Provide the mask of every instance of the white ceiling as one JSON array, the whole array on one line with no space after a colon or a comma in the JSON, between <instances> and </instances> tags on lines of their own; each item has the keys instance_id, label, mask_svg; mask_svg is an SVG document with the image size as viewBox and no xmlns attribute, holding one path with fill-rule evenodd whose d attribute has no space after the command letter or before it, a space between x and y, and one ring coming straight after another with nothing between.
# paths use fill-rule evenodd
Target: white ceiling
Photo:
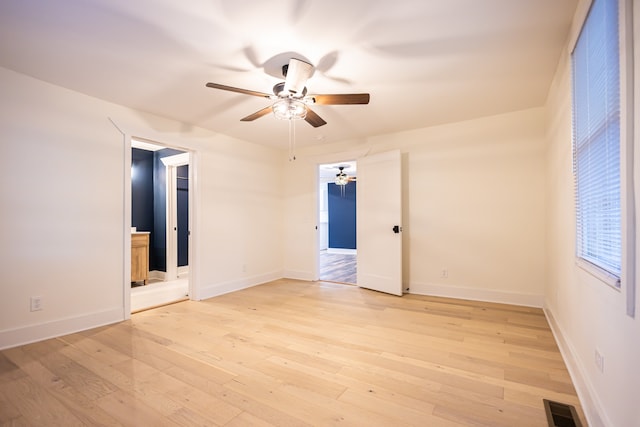
<instances>
[{"instance_id":1,"label":"white ceiling","mask_svg":"<svg viewBox=\"0 0 640 427\"><path fill-rule=\"evenodd\" d=\"M296 122L297 144L302 145L354 139L539 106L543 105L578 0L402 0L390 1L354 0L50 0L4 0L0 1L0 65L104 100L183 121L187 132L192 124L245 140L280 147L287 147L288 125L269 114L251 123L238 120L270 104L266 99L204 87L207 81L269 93L279 79L268 74L290 51L312 62L317 68L307 85L309 93L371 93L370 105L315 106L313 110L329 123L316 129L304 122Z\"/></svg>"}]
</instances>

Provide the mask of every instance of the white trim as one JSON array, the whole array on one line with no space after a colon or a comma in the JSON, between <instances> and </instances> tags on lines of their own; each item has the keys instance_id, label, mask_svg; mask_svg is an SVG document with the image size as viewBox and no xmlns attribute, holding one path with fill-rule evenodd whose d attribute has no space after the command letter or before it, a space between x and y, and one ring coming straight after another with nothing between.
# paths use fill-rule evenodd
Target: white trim
<instances>
[{"instance_id":1,"label":"white trim","mask_svg":"<svg viewBox=\"0 0 640 427\"><path fill-rule=\"evenodd\" d=\"M165 165L165 267L167 280L177 280L177 199L177 170L175 165L167 164L163 161Z\"/></svg>"},{"instance_id":2,"label":"white trim","mask_svg":"<svg viewBox=\"0 0 640 427\"><path fill-rule=\"evenodd\" d=\"M212 298L221 295L237 291L259 285L283 278L282 272L278 271L271 273L249 277L210 285L201 287L198 300Z\"/></svg>"},{"instance_id":3,"label":"white trim","mask_svg":"<svg viewBox=\"0 0 640 427\"><path fill-rule=\"evenodd\" d=\"M148 277L151 281L151 279L163 281L166 281L166 273L162 271L156 270L151 270L153 271L149 271Z\"/></svg>"},{"instance_id":4,"label":"white trim","mask_svg":"<svg viewBox=\"0 0 640 427\"><path fill-rule=\"evenodd\" d=\"M313 272L305 271L285 270L282 277L289 279L305 281L315 281L319 280ZM318 251L315 252L318 253Z\"/></svg>"},{"instance_id":5,"label":"white trim","mask_svg":"<svg viewBox=\"0 0 640 427\"><path fill-rule=\"evenodd\" d=\"M166 227L165 232L166 244L165 263L166 273L165 280L175 280L179 277L178 265L177 211L177 167L182 166L189 165L190 155L188 151L180 154L164 157L160 159L165 166L165 175L166 179L165 192Z\"/></svg>"},{"instance_id":6,"label":"white trim","mask_svg":"<svg viewBox=\"0 0 640 427\"><path fill-rule=\"evenodd\" d=\"M124 176L123 181L124 185L123 192L123 226L125 230L124 234L123 247L123 300L124 320L130 319L131 313L131 300L130 296L131 278L131 234L132 202L132 157L131 138L125 133L123 133L123 168Z\"/></svg>"},{"instance_id":7,"label":"white trim","mask_svg":"<svg viewBox=\"0 0 640 427\"><path fill-rule=\"evenodd\" d=\"M411 283L409 287L408 293L412 294L453 298L476 301L500 303L540 308L543 307L544 299L544 295L519 293L497 290L473 288L438 284L431 284Z\"/></svg>"},{"instance_id":8,"label":"white trim","mask_svg":"<svg viewBox=\"0 0 640 427\"><path fill-rule=\"evenodd\" d=\"M314 171L314 180L315 186L313 208L313 213L315 221L315 233L313 234L312 243L314 249L312 253L314 253L312 265L313 272L311 276L305 279L299 279L304 280L318 281L320 277L320 246L321 242L320 233L325 230L327 234L325 235L327 244L328 246L328 210L327 213L327 218L326 227L321 227L321 217L320 212L322 204L320 199L322 194L320 187L321 176L320 169L320 165L316 164Z\"/></svg>"},{"instance_id":9,"label":"white trim","mask_svg":"<svg viewBox=\"0 0 640 427\"><path fill-rule=\"evenodd\" d=\"M620 278L612 274L592 263L582 258L576 258L576 265L583 270L590 274L594 277L601 281L616 291L620 291Z\"/></svg>"},{"instance_id":10,"label":"white trim","mask_svg":"<svg viewBox=\"0 0 640 427\"><path fill-rule=\"evenodd\" d=\"M620 279L622 290L626 295L626 314L631 317L635 317L636 307L636 220L636 206L634 172L635 165L634 130L635 126L634 101L637 95L634 91L634 55L633 32L633 11L631 0L619 0L619 35L620 57L620 137L621 213L622 255L621 263L622 267Z\"/></svg>"},{"instance_id":11,"label":"white trim","mask_svg":"<svg viewBox=\"0 0 640 427\"><path fill-rule=\"evenodd\" d=\"M132 158L131 139L118 125L112 118L108 117L109 122L121 133L123 139L122 143L123 157L123 209L122 216L123 226L125 230L123 237L122 280L124 284L122 290L123 320L129 319L131 314L130 305L130 289L131 267L131 234L132 230L131 223L131 214L132 210L131 205Z\"/></svg>"},{"instance_id":12,"label":"white trim","mask_svg":"<svg viewBox=\"0 0 640 427\"><path fill-rule=\"evenodd\" d=\"M191 300L198 300L199 290L199 286L196 286L196 281L197 273L196 269L190 267L199 265L198 257L200 252L194 249L197 248L197 235L196 231L200 229L198 224L200 208L200 197L196 197L196 191L199 189L197 184L198 156L196 151L189 151L189 192L188 197L189 211L188 215L189 227L188 264L189 264L189 295Z\"/></svg>"},{"instance_id":13,"label":"white trim","mask_svg":"<svg viewBox=\"0 0 640 427\"><path fill-rule=\"evenodd\" d=\"M616 277L585 260L580 258L575 259L577 266L612 288L624 294L627 315L635 318L636 308L636 256L637 237L636 222L637 203L635 186L638 181L635 177L638 163L634 149L636 119L634 113L635 99L640 95L634 81L634 36L633 31L637 31L633 24L633 0L618 0L618 11L620 74L620 183L621 209L621 272L620 277ZM569 40L569 53L573 52L583 26L590 10L593 0L581 0L576 10Z\"/></svg>"},{"instance_id":14,"label":"white trim","mask_svg":"<svg viewBox=\"0 0 640 427\"><path fill-rule=\"evenodd\" d=\"M633 308L634 315L637 309L636 304L638 304L638 291L639 273L637 269L640 264L640 231L637 225L638 219L640 216L640 152L636 149L632 163L632 171L629 172L634 184L634 188L630 190L634 196L634 210L635 216L633 224L637 227L633 231L635 235L635 258L628 261L636 267L633 291L627 289L627 307L628 313ZM633 72L634 77L633 92L635 112L640 112L640 7L631 7L632 22L631 27L632 32L631 39L637 42L630 47L633 52L631 60L638 60L639 63L635 64ZM640 142L640 118L637 114L633 114L634 122L633 139ZM625 8L625 11L629 12L629 8ZM637 147L633 143L631 147ZM624 21L628 22L628 18Z\"/></svg>"},{"instance_id":15,"label":"white trim","mask_svg":"<svg viewBox=\"0 0 640 427\"><path fill-rule=\"evenodd\" d=\"M577 357L578 352L571 346L570 341L567 340L560 325L556 320L551 309L546 306L543 310L569 373L589 426L594 427L604 427L613 425L607 418L602 405L598 399L593 386L589 381L582 364Z\"/></svg>"},{"instance_id":16,"label":"white trim","mask_svg":"<svg viewBox=\"0 0 640 427\"><path fill-rule=\"evenodd\" d=\"M117 323L123 321L123 315L127 314L122 307L110 309L67 318L59 319L48 322L12 329L0 331L0 350L6 349L61 336L106 325Z\"/></svg>"},{"instance_id":17,"label":"white trim","mask_svg":"<svg viewBox=\"0 0 640 427\"><path fill-rule=\"evenodd\" d=\"M164 146L155 144L147 141L143 141L139 139L133 138L132 141L132 148L143 149L141 150L152 151L158 151L165 148Z\"/></svg>"},{"instance_id":18,"label":"white trim","mask_svg":"<svg viewBox=\"0 0 640 427\"><path fill-rule=\"evenodd\" d=\"M131 164L131 139L153 141L163 141L160 145L170 148L174 148L189 153L189 225L190 229L189 246L189 263L192 268L189 277L189 297L193 300L198 300L200 296L197 269L198 255L197 232L199 224L198 220L199 198L195 196L198 190L197 179L198 158L197 151L185 147L183 139L173 136L156 132L149 128L132 125L125 120L121 122L127 126L119 126L117 121L109 116L109 120L124 136L125 146L123 163L124 167L124 210L123 214L124 222L124 257L123 262L124 266L123 283L124 315L126 320L130 318L130 254L131 238L130 233L131 227L130 223L131 207L131 168L126 166Z\"/></svg>"},{"instance_id":19,"label":"white trim","mask_svg":"<svg viewBox=\"0 0 640 427\"><path fill-rule=\"evenodd\" d=\"M164 157L160 159L165 166L175 166L173 167L188 165L189 163L189 152L185 152L180 154Z\"/></svg>"},{"instance_id":20,"label":"white trim","mask_svg":"<svg viewBox=\"0 0 640 427\"><path fill-rule=\"evenodd\" d=\"M327 248L327 253L336 254L355 255L357 255L357 249L353 249L335 248Z\"/></svg>"},{"instance_id":21,"label":"white trim","mask_svg":"<svg viewBox=\"0 0 640 427\"><path fill-rule=\"evenodd\" d=\"M306 161L314 163L314 184L315 182L313 213L315 220L315 232L312 240L313 254L313 270L310 274L306 272L289 271L285 271L285 277L295 279L309 281L316 281L320 280L320 251L324 249L320 249L320 209L321 205L320 200L321 195L320 184L324 183L321 172L321 167L328 164L351 163L357 168L357 159L367 156L370 153L372 146L347 151L322 154L317 154L305 155L301 158Z\"/></svg>"},{"instance_id":22,"label":"white trim","mask_svg":"<svg viewBox=\"0 0 640 427\"><path fill-rule=\"evenodd\" d=\"M149 279L152 279L162 281L168 281L167 278L166 272L161 271L157 270L151 270L153 271L149 271ZM189 267L188 265L186 266L182 266L177 268L177 272L178 278L182 278L181 276L189 275Z\"/></svg>"}]
</instances>

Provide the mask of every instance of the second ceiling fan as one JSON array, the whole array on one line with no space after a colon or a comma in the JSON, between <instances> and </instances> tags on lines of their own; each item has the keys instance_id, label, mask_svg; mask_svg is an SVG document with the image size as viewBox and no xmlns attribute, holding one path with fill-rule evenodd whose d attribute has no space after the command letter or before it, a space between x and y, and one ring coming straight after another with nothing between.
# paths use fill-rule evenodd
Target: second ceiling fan
<instances>
[{"instance_id":1,"label":"second ceiling fan","mask_svg":"<svg viewBox=\"0 0 640 427\"><path fill-rule=\"evenodd\" d=\"M314 127L318 127L327 123L309 107L312 105L333 105L368 104L371 96L367 93L345 94L317 94L307 95L306 83L313 73L313 65L304 61L294 58L290 58L289 63L282 66L282 73L285 81L276 84L273 88L273 94L266 93L223 85L209 82L205 85L210 88L219 89L273 100L273 104L262 109L241 119L241 121L252 121L273 112L280 119L303 119Z\"/></svg>"}]
</instances>

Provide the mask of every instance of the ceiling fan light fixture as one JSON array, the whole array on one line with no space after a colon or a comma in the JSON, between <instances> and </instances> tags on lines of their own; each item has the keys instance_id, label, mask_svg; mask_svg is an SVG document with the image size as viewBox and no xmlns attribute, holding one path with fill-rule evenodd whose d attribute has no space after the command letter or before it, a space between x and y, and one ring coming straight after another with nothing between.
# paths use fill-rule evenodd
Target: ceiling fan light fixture
<instances>
[{"instance_id":1,"label":"ceiling fan light fixture","mask_svg":"<svg viewBox=\"0 0 640 427\"><path fill-rule=\"evenodd\" d=\"M338 174L336 174L335 183L336 185L343 186L347 185L349 181L349 176L343 171L344 167L339 167L339 171L340 170Z\"/></svg>"},{"instance_id":2,"label":"ceiling fan light fixture","mask_svg":"<svg viewBox=\"0 0 640 427\"><path fill-rule=\"evenodd\" d=\"M274 114L278 119L285 120L304 119L307 114L307 110L306 106L303 102L288 98L286 99L282 99L275 102L272 107Z\"/></svg>"}]
</instances>

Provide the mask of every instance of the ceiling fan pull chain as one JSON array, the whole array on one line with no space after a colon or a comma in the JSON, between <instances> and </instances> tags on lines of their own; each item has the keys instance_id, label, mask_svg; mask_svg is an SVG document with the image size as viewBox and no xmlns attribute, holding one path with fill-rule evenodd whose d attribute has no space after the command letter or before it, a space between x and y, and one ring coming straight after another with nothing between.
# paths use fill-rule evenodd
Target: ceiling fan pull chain
<instances>
[{"instance_id":1,"label":"ceiling fan pull chain","mask_svg":"<svg viewBox=\"0 0 640 427\"><path fill-rule=\"evenodd\" d=\"M289 139L288 143L289 157L289 161L292 161L292 121L293 120L289 119L288 128L288 139Z\"/></svg>"},{"instance_id":2,"label":"ceiling fan pull chain","mask_svg":"<svg viewBox=\"0 0 640 427\"><path fill-rule=\"evenodd\" d=\"M289 117L289 161L296 161L295 152L295 119Z\"/></svg>"}]
</instances>

